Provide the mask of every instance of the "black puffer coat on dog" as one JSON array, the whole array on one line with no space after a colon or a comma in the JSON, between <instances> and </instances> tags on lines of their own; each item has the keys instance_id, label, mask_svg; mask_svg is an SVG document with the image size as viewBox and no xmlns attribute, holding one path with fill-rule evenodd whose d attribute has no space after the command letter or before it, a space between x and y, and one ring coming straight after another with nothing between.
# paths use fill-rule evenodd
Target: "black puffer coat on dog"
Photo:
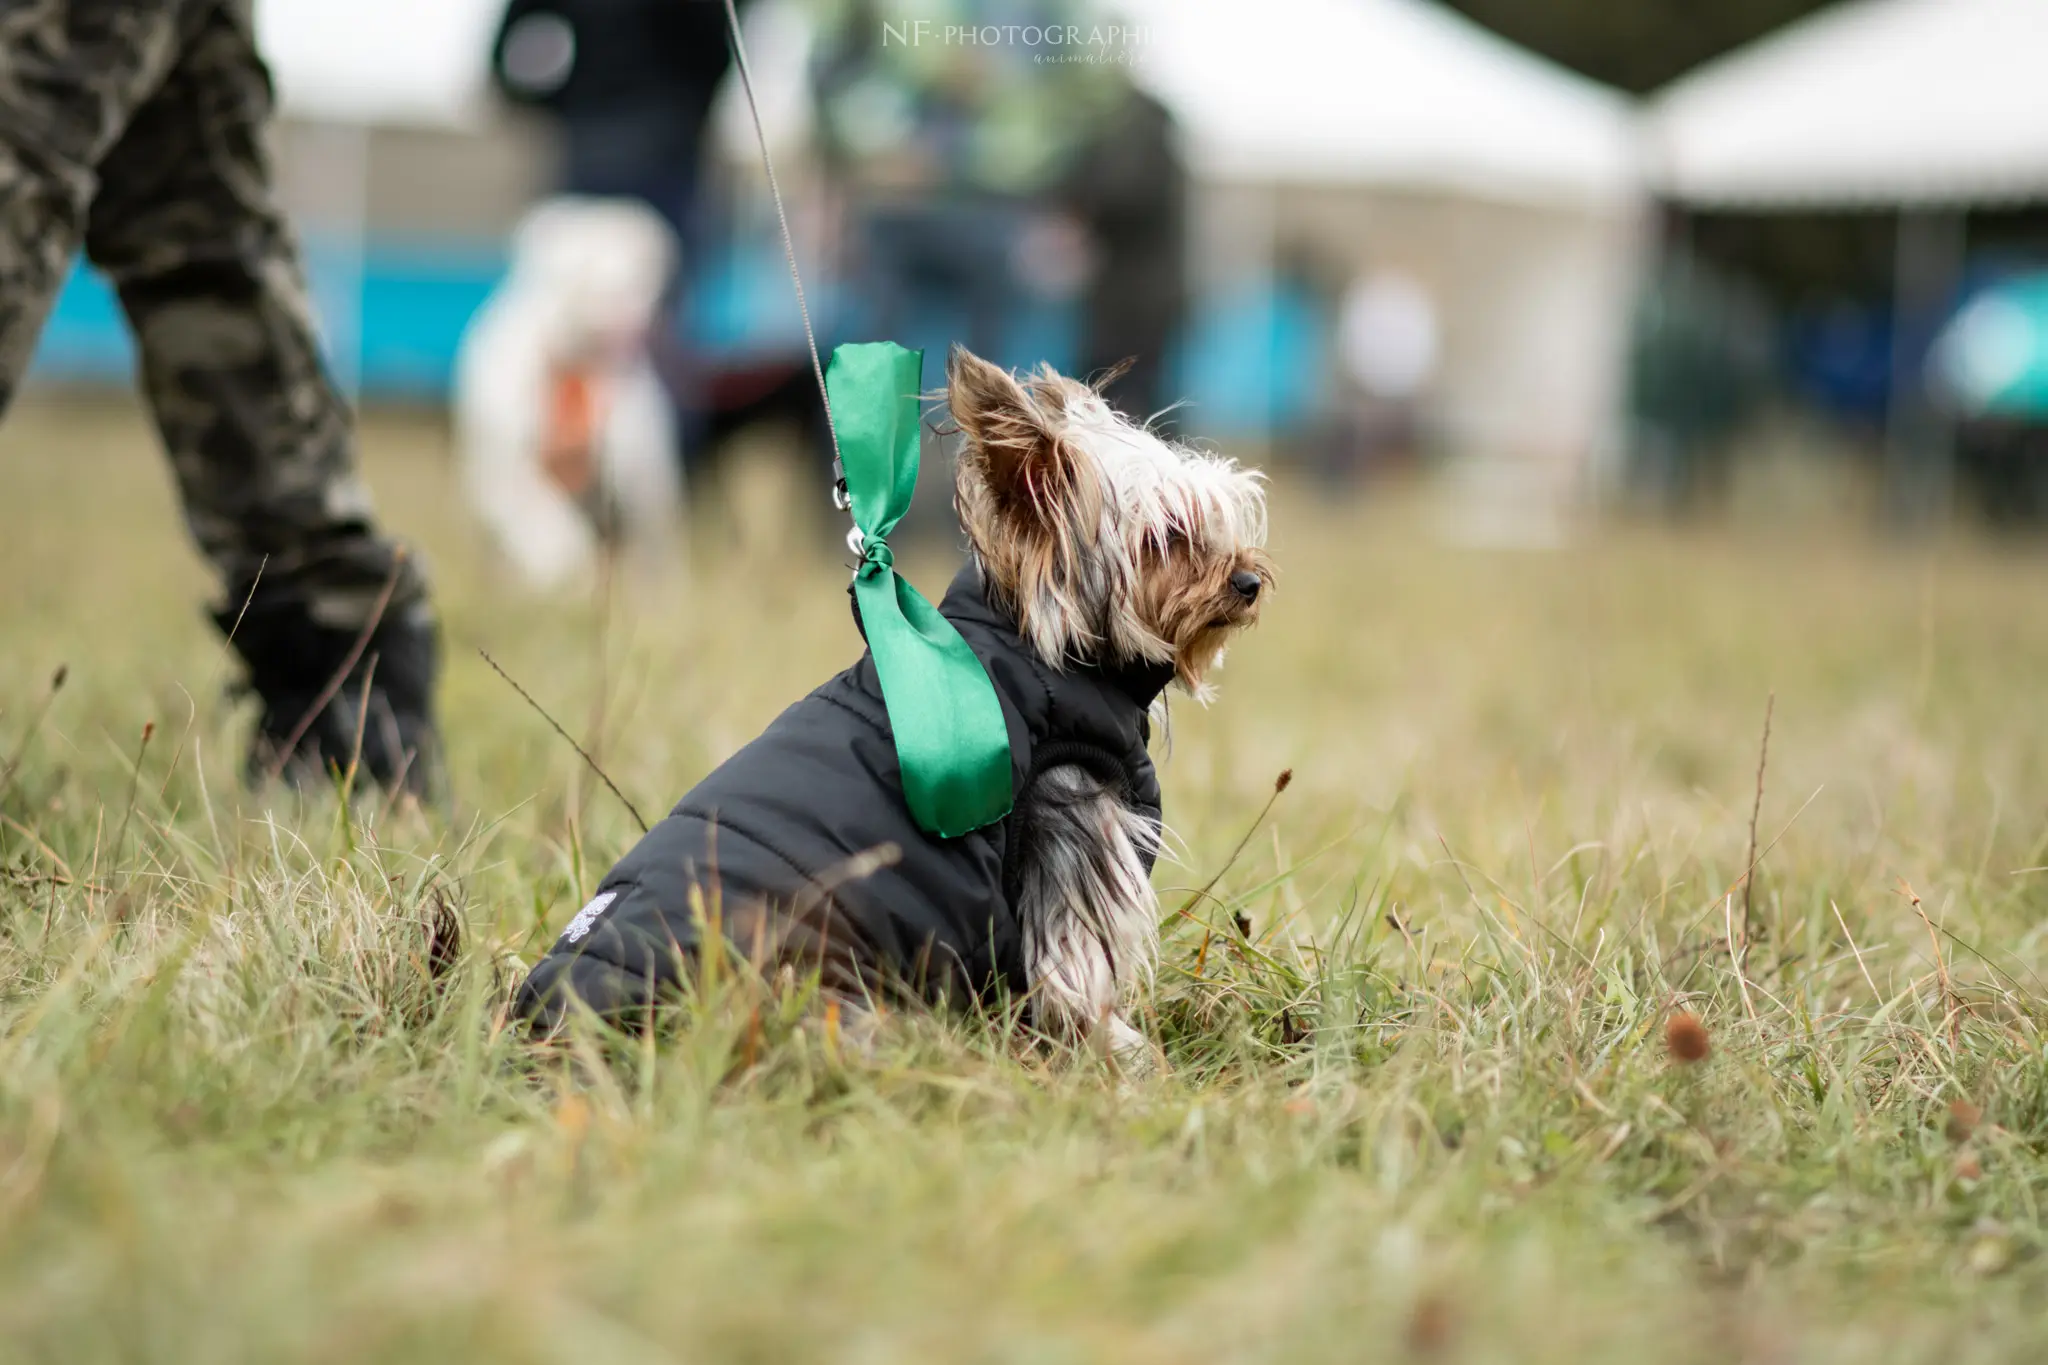
<instances>
[{"instance_id":1,"label":"black puffer coat on dog","mask_svg":"<svg viewBox=\"0 0 2048 1365\"><path fill-rule=\"evenodd\" d=\"M517 1012L546 1027L561 1017L569 992L606 1018L631 1013L671 986L711 914L740 949L818 965L828 985L843 989L906 989L933 1001L974 999L1001 985L1021 996L1027 989L1021 927L1013 904L1019 866L1032 841L1033 785L1051 767L1075 763L1119 791L1125 804L1157 819L1161 792L1149 753L1147 709L1172 675L1167 667L1111 675L1091 668L1055 672L1034 655L1009 620L987 602L974 566L958 575L939 607L986 666L1008 722L1016 803L1008 818L959 838L943 841L916 828L904 800L891 728L870 654L785 711L763 734L706 777L613 870L519 991ZM890 844L901 852L894 863L849 880L845 869L861 855Z\"/></svg>"}]
</instances>

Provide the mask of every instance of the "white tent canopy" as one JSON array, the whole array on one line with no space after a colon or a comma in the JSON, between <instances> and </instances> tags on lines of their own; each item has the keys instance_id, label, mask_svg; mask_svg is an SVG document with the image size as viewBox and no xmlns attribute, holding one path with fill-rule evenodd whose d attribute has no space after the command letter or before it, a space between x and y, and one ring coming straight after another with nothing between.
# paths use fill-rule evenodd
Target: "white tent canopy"
<instances>
[{"instance_id":1,"label":"white tent canopy","mask_svg":"<svg viewBox=\"0 0 2048 1365\"><path fill-rule=\"evenodd\" d=\"M1857 0L1826 10L1729 55L1676 82L1657 98L1650 118L1657 176L1668 193L1687 202L1734 207L1966 204L2048 197L2048 0Z\"/></svg>"},{"instance_id":2,"label":"white tent canopy","mask_svg":"<svg viewBox=\"0 0 2048 1365\"><path fill-rule=\"evenodd\" d=\"M458 127L476 120L485 106L489 46L505 0L257 0L258 42L273 72L285 113L335 123Z\"/></svg>"},{"instance_id":3,"label":"white tent canopy","mask_svg":"<svg viewBox=\"0 0 2048 1365\"><path fill-rule=\"evenodd\" d=\"M1384 274L1406 280L1426 298L1442 340L1441 362L1416 397L1422 423L1451 450L1474 460L1460 495L1485 535L1546 539L1555 508L1597 482L1601 458L1615 446L1629 303L1639 257L1635 229L1643 185L1637 112L1629 97L1553 65L1428 0L1126 0L1121 8L1142 30L1129 55L1134 76L1177 115L1197 185L1197 268L1217 277L1273 264L1282 245L1310 248L1320 265L1368 281Z\"/></svg>"},{"instance_id":4,"label":"white tent canopy","mask_svg":"<svg viewBox=\"0 0 2048 1365\"><path fill-rule=\"evenodd\" d=\"M1370 183L1508 201L1551 203L1605 202L1632 199L1639 181L1633 110L1626 97L1530 53L1425 0L1124 0L1122 9L1145 28L1132 53L1135 75L1182 118L1198 172L1212 179L1246 182Z\"/></svg>"}]
</instances>

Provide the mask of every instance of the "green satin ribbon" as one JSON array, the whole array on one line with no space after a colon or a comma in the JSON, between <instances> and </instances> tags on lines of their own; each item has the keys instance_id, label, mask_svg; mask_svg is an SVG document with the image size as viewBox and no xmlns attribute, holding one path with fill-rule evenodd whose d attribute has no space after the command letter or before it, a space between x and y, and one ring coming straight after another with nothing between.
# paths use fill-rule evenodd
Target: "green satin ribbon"
<instances>
[{"instance_id":1,"label":"green satin ribbon","mask_svg":"<svg viewBox=\"0 0 2048 1365\"><path fill-rule=\"evenodd\" d=\"M942 838L958 837L1008 815L1013 798L1008 730L994 687L981 663L954 626L897 573L886 538L911 506L919 471L919 395L923 353L885 342L839 345L832 355L825 378L851 510L863 544L853 586L892 728L907 804L919 828Z\"/></svg>"}]
</instances>

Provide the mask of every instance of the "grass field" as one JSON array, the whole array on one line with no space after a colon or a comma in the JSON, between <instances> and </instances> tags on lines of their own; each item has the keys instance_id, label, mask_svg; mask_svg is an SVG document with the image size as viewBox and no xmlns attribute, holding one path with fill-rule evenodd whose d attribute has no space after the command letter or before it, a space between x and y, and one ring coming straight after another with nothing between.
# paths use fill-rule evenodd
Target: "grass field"
<instances>
[{"instance_id":1,"label":"grass field","mask_svg":"<svg viewBox=\"0 0 2048 1365\"><path fill-rule=\"evenodd\" d=\"M0 434L0 764L22 755L0 802L0 1354L25 1361L1376 1361L2037 1361L2048 1357L2048 1057L2043 1057L2048 885L2048 557L2008 546L1901 547L1852 533L1611 531L1550 555L1458 553L1431 544L1411 503L1329 507L1279 486L1273 523L1283 590L1225 672L1217 706L1178 708L1164 785L1183 856L1156 876L1168 915L1165 963L1141 1011L1173 1070L1132 1085L974 1022L894 1018L873 1055L845 1055L817 1018L737 985L712 990L692 1027L663 1048L539 1055L497 1022L509 987L635 834L631 818L474 652L481 644L592 749L633 802L657 810L857 649L834 554L754 528L700 541L692 572L597 605L533 606L496 587L431 430L373 426L370 469L388 519L427 549L444 596L452 813L262 803L241 792L228 667L198 608L209 588L174 519L165 470L132 412L26 409ZM1666 1044L1675 1011L1702 1021L1710 1055L1685 1063ZM1743 889L1767 700L1774 696L1752 889ZM1294 780L1234 863L1228 859L1286 768Z\"/></svg>"}]
</instances>

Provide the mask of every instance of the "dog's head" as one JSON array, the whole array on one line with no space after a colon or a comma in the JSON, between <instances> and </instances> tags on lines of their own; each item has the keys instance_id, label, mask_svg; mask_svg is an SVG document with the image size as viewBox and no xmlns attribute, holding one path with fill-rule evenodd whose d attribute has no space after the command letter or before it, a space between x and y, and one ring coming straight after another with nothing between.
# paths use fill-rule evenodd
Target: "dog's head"
<instances>
[{"instance_id":1,"label":"dog's head","mask_svg":"<svg viewBox=\"0 0 2048 1365\"><path fill-rule=\"evenodd\" d=\"M546 201L528 214L513 234L510 253L510 284L541 308L548 320L548 344L563 363L581 363L638 349L651 326L677 258L673 233L659 215L636 200L564 196Z\"/></svg>"},{"instance_id":2,"label":"dog's head","mask_svg":"<svg viewBox=\"0 0 2048 1365\"><path fill-rule=\"evenodd\" d=\"M1264 551L1266 519L1262 477L1225 459L1169 443L1114 412L1095 389L1044 368L1022 380L958 347L949 364L949 404L965 440L957 469L956 504L992 597L1015 615L1021 635L1051 665L1172 665L1176 682L1197 699L1208 698L1207 674L1220 662L1232 634L1254 623L1275 573Z\"/></svg>"}]
</instances>

